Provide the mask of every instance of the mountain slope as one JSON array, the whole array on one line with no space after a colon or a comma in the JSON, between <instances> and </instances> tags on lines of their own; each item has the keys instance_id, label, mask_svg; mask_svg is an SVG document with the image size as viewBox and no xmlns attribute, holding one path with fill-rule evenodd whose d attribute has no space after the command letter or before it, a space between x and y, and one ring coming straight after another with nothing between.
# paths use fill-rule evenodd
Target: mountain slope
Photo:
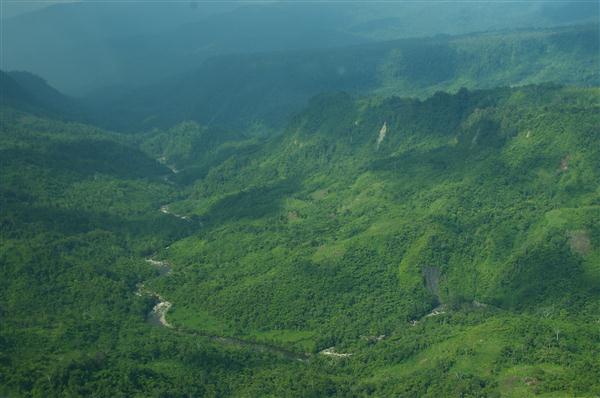
<instances>
[{"instance_id":1,"label":"mountain slope","mask_svg":"<svg viewBox=\"0 0 600 398\"><path fill-rule=\"evenodd\" d=\"M119 129L145 129L156 125L167 127L184 120L194 120L202 124L227 126L236 129L260 131L283 126L289 115L301 109L311 97L322 92L341 90L359 94L428 96L439 90L456 91L461 87L474 88L485 88L552 81L585 86L598 84L598 25L534 31L493 33L463 36L405 40L326 50L270 53L257 55L219 57L207 60L197 72L128 94L103 95L89 100L100 110L97 121Z\"/></svg>"},{"instance_id":2,"label":"mountain slope","mask_svg":"<svg viewBox=\"0 0 600 398\"><path fill-rule=\"evenodd\" d=\"M475 395L525 396L534 394L593 395L599 388L594 378L598 342L594 335L594 320L600 316L600 229L598 130L599 90L531 85L523 88L437 94L424 101L395 98L387 100L355 100L345 94L318 97L288 128L285 134L267 142L259 152L231 156L194 184L187 199L169 206L172 211L201 218L203 229L163 250L160 255L177 266L172 279L157 280L154 287L174 302L167 319L178 328L259 340L315 352L332 347L343 358L336 369L351 369L355 394L383 396L413 394L420 396Z\"/></svg>"},{"instance_id":3,"label":"mountain slope","mask_svg":"<svg viewBox=\"0 0 600 398\"><path fill-rule=\"evenodd\" d=\"M5 276L0 282L0 392L23 396L191 395L196 396L533 396L592 396L599 393L597 320L600 316L600 225L599 93L597 89L545 85L439 94L427 99L356 99L346 94L319 95L276 137L256 139L186 123L166 133L159 131L132 137L109 133L89 126L41 118L3 107L0 152L2 161L0 265ZM169 302L161 328L151 324L159 303ZM164 157L185 169L175 175L154 159Z\"/></svg>"},{"instance_id":4,"label":"mountain slope","mask_svg":"<svg viewBox=\"0 0 600 398\"><path fill-rule=\"evenodd\" d=\"M145 5L126 3L102 3L81 1L50 5L43 9L2 20L3 44L2 70L27 70L44 77L54 86L72 95L80 95L88 90L119 84L135 79L135 73L141 76L148 76L142 67L161 62L157 54L169 52L168 47L150 49L138 40L142 37L149 38L188 23L200 21L208 17L230 10L237 6L212 4L195 8L186 3L168 2Z\"/></svg>"},{"instance_id":5,"label":"mountain slope","mask_svg":"<svg viewBox=\"0 0 600 398\"><path fill-rule=\"evenodd\" d=\"M0 71L0 104L4 107L10 107L20 109L31 113L59 118L72 119L84 119L86 114L81 103L69 97L64 95L49 85L40 77L30 73L13 71L9 72Z\"/></svg>"},{"instance_id":6,"label":"mountain slope","mask_svg":"<svg viewBox=\"0 0 600 398\"><path fill-rule=\"evenodd\" d=\"M0 133L0 269L3 276L0 281L0 394L4 396L45 397L74 396L98 397L117 396L241 396L263 387L282 396L291 382L298 396L313 396L326 389L344 394L344 387L333 384L331 376L280 355L233 343L225 344L202 335L179 333L151 324L154 308L160 299L147 287L153 279L161 278L161 270L150 261L155 251L199 228L197 223L159 211L162 205L176 199L178 188L167 178L173 173L135 147L131 139L86 125L42 118L2 105Z\"/></svg>"},{"instance_id":7,"label":"mountain slope","mask_svg":"<svg viewBox=\"0 0 600 398\"><path fill-rule=\"evenodd\" d=\"M12 77L8 74L0 70L0 85L1 91L0 100L3 106L22 106L33 101L30 94Z\"/></svg>"},{"instance_id":8,"label":"mountain slope","mask_svg":"<svg viewBox=\"0 0 600 398\"><path fill-rule=\"evenodd\" d=\"M461 34L487 30L534 28L598 21L599 11L596 3L561 1L518 2L442 3L401 2L393 3L322 3L287 1L218 4L213 2L164 2L141 6L137 4L78 1L54 5L38 11L3 20L3 56L1 68L7 70L27 70L42 76L61 91L74 95L81 95L106 86L126 85L133 87L193 70L204 60L217 55L291 49L327 48L372 41L449 34Z\"/></svg>"}]
</instances>

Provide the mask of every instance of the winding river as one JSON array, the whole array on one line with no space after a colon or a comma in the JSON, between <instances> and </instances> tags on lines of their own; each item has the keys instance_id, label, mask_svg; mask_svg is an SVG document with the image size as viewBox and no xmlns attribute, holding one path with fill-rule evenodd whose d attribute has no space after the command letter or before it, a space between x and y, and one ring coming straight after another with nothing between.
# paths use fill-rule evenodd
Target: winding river
<instances>
[{"instance_id":1,"label":"winding river","mask_svg":"<svg viewBox=\"0 0 600 398\"><path fill-rule=\"evenodd\" d=\"M169 310L173 304L156 292L146 289L144 282L138 286L137 295L150 295L156 298L157 302L147 316L146 320L149 324L170 329L175 333L191 336L201 336L221 344L249 348L258 352L264 352L276 355L291 360L306 362L311 358L312 354L294 352L271 344L259 342L233 337L213 335L201 331L191 330L181 327L175 326L168 322L166 317ZM164 277L172 273L172 266L169 262L162 260L157 260L151 257L144 260L148 263L156 268L159 273L159 277ZM168 207L164 206L159 211L183 219L188 219L187 217L181 216L168 212Z\"/></svg>"}]
</instances>

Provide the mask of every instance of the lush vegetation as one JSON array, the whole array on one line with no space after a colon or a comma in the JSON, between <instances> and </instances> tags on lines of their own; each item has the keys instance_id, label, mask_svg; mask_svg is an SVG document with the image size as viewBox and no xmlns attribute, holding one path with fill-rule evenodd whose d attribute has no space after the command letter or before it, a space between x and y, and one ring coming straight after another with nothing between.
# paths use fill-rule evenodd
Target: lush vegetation
<instances>
[{"instance_id":1,"label":"lush vegetation","mask_svg":"<svg viewBox=\"0 0 600 398\"><path fill-rule=\"evenodd\" d=\"M84 125L44 119L3 107L0 151L2 160L0 198L1 211L0 270L0 394L11 396L194 396L253 395L259 387L279 396L291 386L304 397L330 388L330 377L294 361L240 346L216 344L206 337L176 333L150 325L144 321L157 300L152 294L139 294L140 284L159 276L159 272L143 260L157 250L193 232L199 226L157 211L161 205L178 197L175 186L163 178L172 172L119 136ZM279 377L277 382L270 379L274 371ZM305 374L303 382L294 379Z\"/></svg>"},{"instance_id":2,"label":"lush vegetation","mask_svg":"<svg viewBox=\"0 0 600 398\"><path fill-rule=\"evenodd\" d=\"M425 100L401 98L357 98L343 93L318 96L275 137L248 138L242 134L188 122L167 130L126 137L85 125L38 117L3 104L0 146L1 172L0 393L12 396L482 396L594 396L599 394L600 350L600 93L598 89L540 85L436 94ZM157 327L144 320L159 299L173 303L165 318L173 327ZM168 260L173 271L162 275L146 258Z\"/></svg>"},{"instance_id":3,"label":"lush vegetation","mask_svg":"<svg viewBox=\"0 0 600 398\"><path fill-rule=\"evenodd\" d=\"M195 120L201 124L225 126L264 135L269 127L277 132L286 125L290 115L302 109L311 97L324 92L343 91L361 95L429 97L437 91L457 92L462 86L471 89L555 82L580 86L596 86L600 84L598 47L600 46L598 24L581 26L513 32L490 33L410 39L334 49L293 51L240 55L230 55L209 59L192 73L125 94L121 91L92 97L90 108L97 110L95 122L113 128L133 130L150 130L157 126L166 128L183 120Z\"/></svg>"},{"instance_id":4,"label":"lush vegetation","mask_svg":"<svg viewBox=\"0 0 600 398\"><path fill-rule=\"evenodd\" d=\"M118 7L111 3L85 2L63 2L12 18L6 18L12 9L27 6L17 2L5 2L2 15L3 53L1 68L11 70L27 70L45 77L52 85L69 94L79 95L113 86L122 92L142 84L154 83L167 77L196 70L202 61L218 55L326 48L411 37L425 37L440 34L461 34L491 30L543 27L599 21L600 9L594 1L539 0L535 2L500 2L486 1L475 4L466 3L388 2L381 3L363 2L330 3L286 1L252 2L159 2L149 6L132 3L120 3Z\"/></svg>"},{"instance_id":5,"label":"lush vegetation","mask_svg":"<svg viewBox=\"0 0 600 398\"><path fill-rule=\"evenodd\" d=\"M23 397L592 397L600 396L600 113L599 5L593 2L530 2L329 4L305 2L137 4L70 2L3 20L3 68L37 71L70 93L87 94L85 98L67 97L32 72L0 72L0 396Z\"/></svg>"},{"instance_id":6,"label":"lush vegetation","mask_svg":"<svg viewBox=\"0 0 600 398\"><path fill-rule=\"evenodd\" d=\"M276 342L294 349L316 352L331 346L354 356L339 360L352 371L356 394L435 396L486 396L490 395L527 396L535 393L597 395L600 294L599 142L598 90L531 86L524 88L438 94L424 101L394 98L383 101L355 100L345 94L317 97L280 138L265 144L260 154L233 157L221 163L189 189L189 197L171 207L201 219L204 229L172 245L161 254L178 266L174 275L155 283L175 303L169 319L179 327Z\"/></svg>"}]
</instances>

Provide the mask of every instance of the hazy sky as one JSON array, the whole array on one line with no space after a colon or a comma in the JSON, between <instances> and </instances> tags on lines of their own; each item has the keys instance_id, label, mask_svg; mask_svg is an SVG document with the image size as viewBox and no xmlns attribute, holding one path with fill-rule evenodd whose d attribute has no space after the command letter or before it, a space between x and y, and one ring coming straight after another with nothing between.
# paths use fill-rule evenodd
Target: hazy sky
<instances>
[{"instance_id":1,"label":"hazy sky","mask_svg":"<svg viewBox=\"0 0 600 398\"><path fill-rule=\"evenodd\" d=\"M12 17L23 13L32 11L46 7L50 5L58 3L73 2L78 0L33 0L0 0L1 15L3 19Z\"/></svg>"}]
</instances>

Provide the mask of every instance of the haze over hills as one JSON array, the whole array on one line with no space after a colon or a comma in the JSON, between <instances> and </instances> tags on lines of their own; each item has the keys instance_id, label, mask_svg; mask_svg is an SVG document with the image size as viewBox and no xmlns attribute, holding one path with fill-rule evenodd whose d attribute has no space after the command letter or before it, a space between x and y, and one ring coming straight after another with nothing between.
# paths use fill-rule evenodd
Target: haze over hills
<instances>
[{"instance_id":1,"label":"haze over hills","mask_svg":"<svg viewBox=\"0 0 600 398\"><path fill-rule=\"evenodd\" d=\"M598 2L540 2L314 3L290 2L251 3L165 2L131 3L79 2L54 6L1 21L6 46L0 76L0 396L17 397L594 397L600 395L600 72Z\"/></svg>"},{"instance_id":2,"label":"haze over hills","mask_svg":"<svg viewBox=\"0 0 600 398\"><path fill-rule=\"evenodd\" d=\"M0 98L0 103L21 109L25 109L29 112L47 116L51 115L55 118L62 119L81 120L86 118L86 112L83 105L80 101L65 95L49 85L45 80L40 77L28 72L18 71L13 71L7 73L0 71L0 91L2 91Z\"/></svg>"},{"instance_id":3,"label":"haze over hills","mask_svg":"<svg viewBox=\"0 0 600 398\"><path fill-rule=\"evenodd\" d=\"M43 77L60 90L70 94L81 94L106 86L128 85L135 86L196 69L204 59L222 54L293 49L328 48L377 40L445 34L459 34L477 31L549 26L598 21L598 4L586 2L563 2L455 3L412 2L395 4L383 3L308 3L302 2L234 3L155 2L144 4L127 2L120 4L83 1L56 5L4 20L2 26L4 40L1 70L27 70Z\"/></svg>"},{"instance_id":4,"label":"haze over hills","mask_svg":"<svg viewBox=\"0 0 600 398\"><path fill-rule=\"evenodd\" d=\"M344 91L356 94L385 96L396 95L426 97L440 90L457 91L460 87L479 88L521 85L531 83L555 82L586 86L600 84L599 59L600 33L598 24L529 31L495 33L403 40L324 50L292 51L216 57L205 61L200 70L128 93L121 90L102 93L90 98L91 107L101 109L96 123L106 123L107 127L131 130L142 130L157 126L168 127L182 120L195 120L202 124L210 124L242 129L280 128L291 115L304 107L312 96L329 91Z\"/></svg>"}]
</instances>

